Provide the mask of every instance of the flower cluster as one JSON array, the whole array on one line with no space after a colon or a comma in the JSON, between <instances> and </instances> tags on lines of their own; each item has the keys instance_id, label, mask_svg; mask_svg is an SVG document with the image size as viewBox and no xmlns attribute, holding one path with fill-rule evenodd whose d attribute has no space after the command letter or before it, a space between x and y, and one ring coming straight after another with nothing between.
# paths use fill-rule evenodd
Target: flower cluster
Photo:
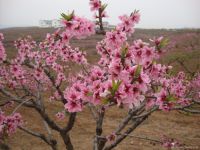
<instances>
[{"instance_id":1,"label":"flower cluster","mask_svg":"<svg viewBox=\"0 0 200 150\"><path fill-rule=\"evenodd\" d=\"M199 102L200 102L200 73L196 74L196 75L192 81L190 85L191 85L191 90L192 88L194 98Z\"/></svg>"},{"instance_id":2,"label":"flower cluster","mask_svg":"<svg viewBox=\"0 0 200 150\"><path fill-rule=\"evenodd\" d=\"M102 4L102 1L100 0L90 0L89 5L90 3L91 11L94 11L94 18L97 19L102 18L100 19L107 17L108 17L108 16L105 10L107 6L107 4ZM99 24L98 20L97 22L97 26Z\"/></svg>"},{"instance_id":3,"label":"flower cluster","mask_svg":"<svg viewBox=\"0 0 200 150\"><path fill-rule=\"evenodd\" d=\"M82 111L84 104L91 103L95 105L107 105L111 103L117 104L119 106L125 106L131 108L139 106L142 102L146 101L147 108L158 105L161 110L169 110L178 105L184 106L190 104L190 99L187 98L189 84L185 76L182 72L177 75L177 77L170 77L169 71L172 67L155 63L159 57L161 48L163 47L163 43L165 43L165 39L162 37L153 40L154 45L153 46L140 40L135 40L131 45L127 41L127 36L132 33L134 25L139 22L139 14L137 10L128 17L125 15L120 18L121 22L114 30L107 32L105 38L97 44L97 50L101 57L99 64L101 66L94 66L86 73L79 74L72 82L71 86L66 88L64 94L67 101L65 105L65 109L70 112L75 112Z\"/></svg>"},{"instance_id":4,"label":"flower cluster","mask_svg":"<svg viewBox=\"0 0 200 150\"><path fill-rule=\"evenodd\" d=\"M2 39L3 41L4 37L2 33L0 33L0 65L6 58L5 48L3 46Z\"/></svg>"},{"instance_id":5,"label":"flower cluster","mask_svg":"<svg viewBox=\"0 0 200 150\"><path fill-rule=\"evenodd\" d=\"M87 61L85 57L86 53L78 49L80 48L74 48L70 46L70 40L73 38L83 38L90 35L94 34L94 24L90 21L84 18L77 17L74 12L68 15L63 14L63 22L65 25L64 30L59 29L52 34L48 33L44 41L37 43L29 36L25 38L21 38L17 40L14 44L18 52L15 58L8 61L1 65L0 72L0 88L7 87L11 88L12 90L25 87L27 90L36 91L38 87L37 85L38 83L42 84L43 88L42 90L44 91L52 87L52 84L58 87L62 85L67 79L66 76L65 71L68 67L68 62L74 62L78 64L87 64ZM0 63L7 59L6 58L5 50L1 41L3 38L3 34L0 34ZM53 83L48 76L50 72L54 74Z\"/></svg>"},{"instance_id":6,"label":"flower cluster","mask_svg":"<svg viewBox=\"0 0 200 150\"><path fill-rule=\"evenodd\" d=\"M129 15L123 15L119 17L120 22L113 30L106 32L105 37L96 45L96 49L100 57L98 64L94 65L89 65L86 57L86 53L79 48L71 45L71 40L84 38L95 33L95 24L87 19L75 15L74 11L69 14L62 14L62 21L64 28L59 29L53 33L48 33L43 42L36 42L29 36L25 38L20 38L13 43L18 51L15 57L10 59L7 56L2 41L5 37L0 32L0 93L21 104L13 111L15 112L20 107L24 105L35 108L50 128L58 132L63 132L60 136L69 138L68 132L71 130L75 120L76 112L81 112L88 104L96 109L97 113L94 112L95 120L97 115L97 125L102 126L104 111L112 106L117 106L120 108L127 108L129 112L118 132L124 130L131 120L136 118L135 122L127 133L139 125L154 111L158 109L165 111L169 111L175 109L184 109L197 101L192 100L192 97L200 101L200 74L194 74L193 80L180 71L175 77L171 73L172 66L163 65L158 63L160 55L168 41L162 37L152 39L150 44L140 39L129 42L129 38L134 31L135 25L139 22L140 18L139 11L135 11ZM21 115L17 112L7 116L0 109L0 141L5 135L9 135L15 132L17 128L22 125ZM71 113L69 119L68 125L64 128L60 127L50 119L45 111L45 107L42 99L48 97L51 103L61 101L63 105L63 110L58 112L55 116L58 120L64 120L67 113ZM98 0L90 0L91 10L95 12L95 18L100 26L101 33L105 34L102 18L107 16L105 10L107 5ZM164 147L171 148L178 146L180 144L173 139L165 138L160 142ZM41 138L54 149L57 142L50 138L49 140L42 135ZM119 133L113 133L105 138L110 142L117 141ZM75 74L71 70L72 65L76 65L83 70ZM99 138L95 138L95 143L99 148ZM5 103L0 105L7 109L9 105ZM72 146L70 142L65 142L67 148ZM70 143L69 147L66 143Z\"/></svg>"},{"instance_id":7,"label":"flower cluster","mask_svg":"<svg viewBox=\"0 0 200 150\"><path fill-rule=\"evenodd\" d=\"M94 24L87 19L78 17L73 12L69 14L62 14L64 26L64 30L60 29L52 34L48 34L43 42L37 43L30 37L18 40L14 43L18 51L17 57L1 65L0 70L0 88L5 86L14 89L22 87L34 91L38 91L38 82L43 86L42 91L48 90L52 91L50 96L50 100L60 100L64 101L64 106L67 111L72 112L82 111L84 106L89 103L106 106L110 104L115 104L121 107L133 108L138 106L142 103L146 103L147 109L156 106L163 110L170 110L177 105L186 106L191 102L188 96L190 94L188 88L191 87L186 76L181 71L175 78L169 74L172 67L159 64L156 62L163 48L167 41L162 37L151 40L153 45L145 42L140 39L129 43L128 38L134 31L134 26L140 21L140 15L138 11L134 11L131 15L124 15L119 17L121 23L118 24L115 29L106 33L105 37L102 41L98 42L96 48L101 58L98 64L85 70L72 78L66 73L70 62L83 65L87 67L86 53L70 45L71 38L82 38L90 35L94 33ZM90 0L91 10L96 11L100 9L105 10L106 5L102 5L100 0ZM6 55L3 45L0 52L1 60L6 60ZM58 112L57 117L62 118L62 114ZM195 84L199 81L197 77ZM0 39L4 39L1 34ZM59 93L56 89L60 89ZM64 89L62 94L63 87Z\"/></svg>"},{"instance_id":8,"label":"flower cluster","mask_svg":"<svg viewBox=\"0 0 200 150\"><path fill-rule=\"evenodd\" d=\"M168 136L163 136L162 139L162 146L168 149L175 149L180 147L184 145L180 143L176 140L171 138L166 137Z\"/></svg>"},{"instance_id":9,"label":"flower cluster","mask_svg":"<svg viewBox=\"0 0 200 150\"><path fill-rule=\"evenodd\" d=\"M189 93L188 88L189 90L190 85L188 81L187 81L184 73L182 72L180 72L176 77L170 78L160 78L159 77L160 81L156 83L156 82L153 84L160 84L160 86L157 86L161 89L156 89L157 92L154 93L154 97L157 99L151 99L151 104L154 103L159 106L160 109L167 111L171 110L173 108L178 105L185 106L189 105L191 99L187 97Z\"/></svg>"},{"instance_id":10,"label":"flower cluster","mask_svg":"<svg viewBox=\"0 0 200 150\"><path fill-rule=\"evenodd\" d=\"M129 36L130 35L134 32L133 26L137 23L139 22L140 18L140 16L139 11L134 11L130 16L126 15L120 16L119 18L121 21L121 23L117 25L117 30L120 31L126 32Z\"/></svg>"},{"instance_id":11,"label":"flower cluster","mask_svg":"<svg viewBox=\"0 0 200 150\"><path fill-rule=\"evenodd\" d=\"M63 120L65 118L65 114L63 112L59 112L56 114L56 118L59 120Z\"/></svg>"},{"instance_id":12,"label":"flower cluster","mask_svg":"<svg viewBox=\"0 0 200 150\"><path fill-rule=\"evenodd\" d=\"M22 125L22 121L21 116L19 113L15 113L11 115L7 116L1 111L0 112L0 138L1 140L6 133L6 135L10 135L14 133L15 133L15 132L17 128L18 127Z\"/></svg>"},{"instance_id":13,"label":"flower cluster","mask_svg":"<svg viewBox=\"0 0 200 150\"><path fill-rule=\"evenodd\" d=\"M90 0L90 2L89 3L91 7L91 11L98 11L101 7L101 1L99 0Z\"/></svg>"},{"instance_id":14,"label":"flower cluster","mask_svg":"<svg viewBox=\"0 0 200 150\"><path fill-rule=\"evenodd\" d=\"M62 14L63 17L62 22L64 24L65 28L65 32L64 32L61 34L62 40L67 41L73 37L79 38L83 38L84 37L89 36L94 33L94 28L95 24L87 19L85 18L79 17L74 15L74 12L70 13L72 14L65 15L67 14Z\"/></svg>"}]
</instances>

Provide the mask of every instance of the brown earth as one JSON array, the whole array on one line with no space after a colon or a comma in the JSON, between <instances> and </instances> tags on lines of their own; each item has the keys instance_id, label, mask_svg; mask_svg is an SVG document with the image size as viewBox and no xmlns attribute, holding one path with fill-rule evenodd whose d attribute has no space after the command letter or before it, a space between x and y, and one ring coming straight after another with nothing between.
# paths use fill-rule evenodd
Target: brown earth
<instances>
[{"instance_id":1,"label":"brown earth","mask_svg":"<svg viewBox=\"0 0 200 150\"><path fill-rule=\"evenodd\" d=\"M159 140L164 135L177 139L180 143L184 143L186 146L179 149L191 149L200 150L200 118L198 115L186 114L179 112L171 112L169 113L160 111L153 114L138 128L130 135L148 137ZM160 60L167 63L178 57L183 57L185 60L188 67L193 70L195 65L197 65L200 61L200 34L199 30L180 30L176 31L156 30L144 30L138 29L131 39L140 38L146 40L154 36L163 35L170 38L180 39L175 47L171 48L171 51L164 55L163 59ZM85 109L83 112L79 113L74 127L71 133L72 142L77 150L88 150L92 149L92 145L95 129L95 123L89 110ZM5 35L5 39L4 43L11 58L16 51L13 47L13 41L22 36L28 35L32 35L35 40L39 41L44 38L44 37L47 32L51 32L55 29L26 28L15 28L9 29L0 30ZM42 141L23 132L18 130L14 136L8 138L6 142L11 148L13 150L50 150L50 148ZM160 145L151 143L151 142L131 137L129 137L121 143L115 150L158 150L163 149ZM126 114L125 110L117 108L113 108L106 113L104 125L104 130L103 135L109 135L117 127L122 117ZM89 61L92 63L96 63L99 58L95 50L95 43L100 40L103 36L95 35L81 41L73 40L72 44L77 45L87 52ZM32 110L26 108L22 108L18 111L23 115L26 126L35 131L45 133L45 131L39 115ZM47 102L48 113L55 119L55 114L63 109L62 105L58 103L51 103ZM191 41L195 46L195 50L189 51L182 50L190 46L191 46ZM64 150L64 145L61 140L58 140L59 144L59 150ZM185 39L181 37L189 33L195 34L195 37L192 36ZM191 53L191 57L186 59L181 55ZM68 121L64 120L59 122L60 126L64 124ZM175 63L177 70L181 69ZM57 140L60 137L54 133Z\"/></svg>"}]
</instances>

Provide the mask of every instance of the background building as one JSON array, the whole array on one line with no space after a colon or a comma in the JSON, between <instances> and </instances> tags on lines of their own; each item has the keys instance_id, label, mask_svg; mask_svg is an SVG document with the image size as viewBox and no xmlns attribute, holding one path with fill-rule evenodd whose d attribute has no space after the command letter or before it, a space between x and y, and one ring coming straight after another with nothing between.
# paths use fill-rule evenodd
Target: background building
<instances>
[{"instance_id":1,"label":"background building","mask_svg":"<svg viewBox=\"0 0 200 150\"><path fill-rule=\"evenodd\" d=\"M54 27L55 28L63 27L63 26L60 20L56 19L52 19L54 20L40 20L39 23L39 27L44 28Z\"/></svg>"},{"instance_id":2,"label":"background building","mask_svg":"<svg viewBox=\"0 0 200 150\"><path fill-rule=\"evenodd\" d=\"M52 21L52 27L57 28L63 27L63 25L61 21L62 20L55 19L53 20Z\"/></svg>"},{"instance_id":3,"label":"background building","mask_svg":"<svg viewBox=\"0 0 200 150\"><path fill-rule=\"evenodd\" d=\"M39 23L39 27L45 28L52 27L52 21L50 20L40 20Z\"/></svg>"}]
</instances>

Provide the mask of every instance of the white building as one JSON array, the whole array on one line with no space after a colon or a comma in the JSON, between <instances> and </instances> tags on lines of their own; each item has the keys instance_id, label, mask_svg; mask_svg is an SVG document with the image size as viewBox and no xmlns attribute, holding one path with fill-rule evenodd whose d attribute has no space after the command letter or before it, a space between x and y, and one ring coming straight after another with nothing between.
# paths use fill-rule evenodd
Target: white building
<instances>
[{"instance_id":1,"label":"white building","mask_svg":"<svg viewBox=\"0 0 200 150\"><path fill-rule=\"evenodd\" d=\"M40 20L39 22L39 26L43 28L53 27L52 26L52 21L50 20Z\"/></svg>"},{"instance_id":2,"label":"white building","mask_svg":"<svg viewBox=\"0 0 200 150\"><path fill-rule=\"evenodd\" d=\"M114 25L109 25L108 28L111 29L115 29L116 26Z\"/></svg>"},{"instance_id":3,"label":"white building","mask_svg":"<svg viewBox=\"0 0 200 150\"><path fill-rule=\"evenodd\" d=\"M63 25L61 21L62 20L54 19L52 20L40 20L39 23L39 27L43 28L47 28L51 27L58 28L63 27Z\"/></svg>"},{"instance_id":4,"label":"white building","mask_svg":"<svg viewBox=\"0 0 200 150\"><path fill-rule=\"evenodd\" d=\"M53 20L52 21L52 27L57 28L59 28L64 26L61 21L62 20L55 19Z\"/></svg>"},{"instance_id":5,"label":"white building","mask_svg":"<svg viewBox=\"0 0 200 150\"><path fill-rule=\"evenodd\" d=\"M103 22L103 24L104 28L108 28L109 26L109 22Z\"/></svg>"}]
</instances>

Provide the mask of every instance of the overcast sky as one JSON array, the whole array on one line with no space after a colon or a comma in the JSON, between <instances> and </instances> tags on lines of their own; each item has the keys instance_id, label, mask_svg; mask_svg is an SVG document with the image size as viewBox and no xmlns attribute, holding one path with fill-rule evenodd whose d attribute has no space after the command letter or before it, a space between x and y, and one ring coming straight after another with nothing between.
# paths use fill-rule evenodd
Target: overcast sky
<instances>
[{"instance_id":1,"label":"overcast sky","mask_svg":"<svg viewBox=\"0 0 200 150\"><path fill-rule=\"evenodd\" d=\"M141 23L136 27L145 28L186 28L184 27L193 28L200 28L200 0L102 0L109 4L107 10L110 17L106 20L115 25L118 21L118 16L126 13L128 14L135 9L140 10L141 14ZM92 14L90 11L88 4L89 0L0 0L0 26L37 26L40 19L53 19L60 18L60 13L74 10L79 16L83 16L88 17L92 20Z\"/></svg>"}]
</instances>

